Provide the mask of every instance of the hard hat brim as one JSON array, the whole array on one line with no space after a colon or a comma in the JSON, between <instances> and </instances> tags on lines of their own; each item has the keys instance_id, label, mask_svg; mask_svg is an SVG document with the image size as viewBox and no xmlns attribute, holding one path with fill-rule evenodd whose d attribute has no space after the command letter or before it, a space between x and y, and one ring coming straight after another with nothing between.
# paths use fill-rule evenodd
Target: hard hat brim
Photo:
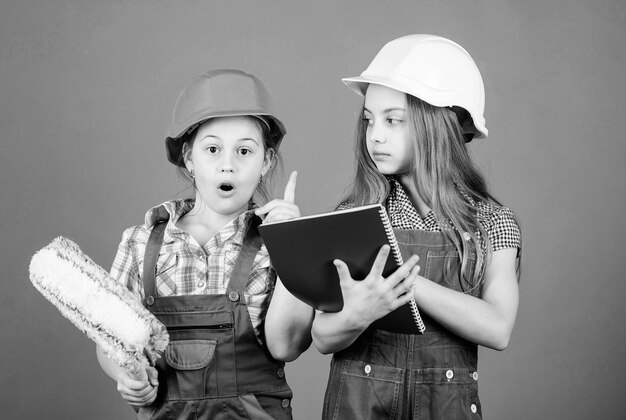
<instances>
[{"instance_id":1,"label":"hard hat brim","mask_svg":"<svg viewBox=\"0 0 626 420\"><path fill-rule=\"evenodd\" d=\"M413 80L406 84L399 80L386 77L362 74L362 75L353 77L341 78L342 82L352 90L361 96L365 96L367 89L370 84L374 84L387 87L416 97L434 106L441 107L459 106L469 111L467 106L461 101L452 99L459 95L452 92L448 96L446 92L438 91L434 92L432 88L420 84ZM477 132L474 138L479 139L486 138L488 134L488 130L485 126L484 117L472 115L473 122Z\"/></svg>"},{"instance_id":2,"label":"hard hat brim","mask_svg":"<svg viewBox=\"0 0 626 420\"><path fill-rule=\"evenodd\" d=\"M198 114L182 125L188 127L180 132L173 133L169 133L165 140L167 158L170 163L183 167L184 165L180 158L185 136L188 132L190 127L199 125L213 118L245 116L258 116L263 117L269 124L271 140L275 149L278 149L286 133L286 129L283 123L276 117L268 113L255 110L248 111L240 111L234 112L230 111L218 112L212 112L205 115Z\"/></svg>"}]
</instances>

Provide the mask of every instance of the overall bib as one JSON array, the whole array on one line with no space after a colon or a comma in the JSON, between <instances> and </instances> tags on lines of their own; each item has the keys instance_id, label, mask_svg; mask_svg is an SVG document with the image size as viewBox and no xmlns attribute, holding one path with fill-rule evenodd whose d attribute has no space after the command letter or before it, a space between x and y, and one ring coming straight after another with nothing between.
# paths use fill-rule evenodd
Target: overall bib
<instances>
[{"instance_id":1,"label":"overall bib","mask_svg":"<svg viewBox=\"0 0 626 420\"><path fill-rule=\"evenodd\" d=\"M258 231L259 218L255 216L251 221L231 276L226 295L190 295L157 297L154 270L166 223L155 225L146 248L146 257L144 261L144 277L145 305L167 328L171 340L163 356L157 362L159 385L158 396L153 405L140 409L138 419L292 419L290 402L293 394L286 382L283 363L273 359L268 350L258 342L244 298L244 293L254 260L262 241Z\"/></svg>"},{"instance_id":2,"label":"overall bib","mask_svg":"<svg viewBox=\"0 0 626 420\"><path fill-rule=\"evenodd\" d=\"M323 411L323 419L420 419L446 420L461 419L480 419L482 415L478 396L477 373L477 346L453 334L422 312L426 330L424 334L403 334L368 328L352 345L333 355ZM459 255L454 245L443 233L417 230L394 230L402 256L406 261L413 253L419 255L422 276L453 290L464 292L470 288L461 281ZM467 292L479 297L479 287ZM475 254L470 261L470 273L475 264Z\"/></svg>"}]
</instances>

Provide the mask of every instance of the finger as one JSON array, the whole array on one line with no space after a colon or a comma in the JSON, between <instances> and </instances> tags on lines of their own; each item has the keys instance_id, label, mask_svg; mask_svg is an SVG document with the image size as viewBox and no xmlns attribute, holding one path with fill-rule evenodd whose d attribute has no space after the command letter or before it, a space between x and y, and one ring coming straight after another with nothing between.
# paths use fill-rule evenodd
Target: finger
<instances>
[{"instance_id":1,"label":"finger","mask_svg":"<svg viewBox=\"0 0 626 420\"><path fill-rule=\"evenodd\" d=\"M404 305L408 304L414 296L413 297L412 286L409 291L397 297L397 299L393 302L392 307L395 309Z\"/></svg>"},{"instance_id":2,"label":"finger","mask_svg":"<svg viewBox=\"0 0 626 420\"><path fill-rule=\"evenodd\" d=\"M293 171L290 176L286 186L285 189L284 196L284 200L290 203L295 203L295 192L297 177L297 171Z\"/></svg>"},{"instance_id":3,"label":"finger","mask_svg":"<svg viewBox=\"0 0 626 420\"><path fill-rule=\"evenodd\" d=\"M118 392L125 395L130 396L137 398L141 398L147 394L151 391L153 387L148 383L138 383L139 387L132 384L129 386L118 381L117 388Z\"/></svg>"},{"instance_id":4,"label":"finger","mask_svg":"<svg viewBox=\"0 0 626 420\"><path fill-rule=\"evenodd\" d=\"M264 223L271 223L277 221L284 221L298 217L298 213L297 213L291 209L283 208L278 208L269 212L265 218Z\"/></svg>"},{"instance_id":5,"label":"finger","mask_svg":"<svg viewBox=\"0 0 626 420\"><path fill-rule=\"evenodd\" d=\"M129 403L144 404L155 396L156 392L155 393L156 388L151 388L150 392L141 395L137 394L129 393L122 393L122 397Z\"/></svg>"},{"instance_id":6,"label":"finger","mask_svg":"<svg viewBox=\"0 0 626 420\"><path fill-rule=\"evenodd\" d=\"M271 201L262 206L255 209L255 214L260 215L269 213L269 212L278 207L283 207L281 206L290 207L296 207L294 203L289 203L281 199L275 199Z\"/></svg>"},{"instance_id":7,"label":"finger","mask_svg":"<svg viewBox=\"0 0 626 420\"><path fill-rule=\"evenodd\" d=\"M406 278L408 277L413 269L417 264L420 258L416 255L413 255L400 267L391 275L387 279L389 287L393 288L395 287Z\"/></svg>"},{"instance_id":8,"label":"finger","mask_svg":"<svg viewBox=\"0 0 626 420\"><path fill-rule=\"evenodd\" d=\"M382 273L386 263L388 257L390 252L390 248L389 245L383 245L379 251L374 262L370 271L370 275L380 276Z\"/></svg>"},{"instance_id":9,"label":"finger","mask_svg":"<svg viewBox=\"0 0 626 420\"><path fill-rule=\"evenodd\" d=\"M416 278L418 274L419 270L419 266L415 266L411 271L409 275L402 283L398 288L394 290L397 294L397 296L392 306L396 308L400 306L404 305L410 302L415 296Z\"/></svg>"},{"instance_id":10,"label":"finger","mask_svg":"<svg viewBox=\"0 0 626 420\"><path fill-rule=\"evenodd\" d=\"M348 266L341 260L337 259L332 262L335 266L340 279L340 283L343 283L349 280L352 280L349 270Z\"/></svg>"},{"instance_id":11,"label":"finger","mask_svg":"<svg viewBox=\"0 0 626 420\"><path fill-rule=\"evenodd\" d=\"M157 396L158 391L158 387L155 386L152 391L147 397L146 395L146 404L150 404L154 402Z\"/></svg>"},{"instance_id":12,"label":"finger","mask_svg":"<svg viewBox=\"0 0 626 420\"><path fill-rule=\"evenodd\" d=\"M409 275L400 282L394 289L398 297L407 294L413 295L413 293L416 283L416 279L418 275L420 268L419 266L414 266Z\"/></svg>"},{"instance_id":13,"label":"finger","mask_svg":"<svg viewBox=\"0 0 626 420\"><path fill-rule=\"evenodd\" d=\"M398 283L393 289L396 295L397 296L401 296L411 291L413 287L414 279L410 276L408 276Z\"/></svg>"},{"instance_id":14,"label":"finger","mask_svg":"<svg viewBox=\"0 0 626 420\"><path fill-rule=\"evenodd\" d=\"M267 213L266 207L268 203L267 204L262 206L255 209L254 212L257 216L262 216Z\"/></svg>"},{"instance_id":15,"label":"finger","mask_svg":"<svg viewBox=\"0 0 626 420\"><path fill-rule=\"evenodd\" d=\"M150 384L154 387L158 386L158 372L155 368L150 366L146 370Z\"/></svg>"},{"instance_id":16,"label":"finger","mask_svg":"<svg viewBox=\"0 0 626 420\"><path fill-rule=\"evenodd\" d=\"M121 391L134 392L139 392L144 389L150 386L148 380L135 380L129 377L124 377L119 379L118 384L118 391L123 392Z\"/></svg>"},{"instance_id":17,"label":"finger","mask_svg":"<svg viewBox=\"0 0 626 420\"><path fill-rule=\"evenodd\" d=\"M149 405L154 402L157 396L158 388L155 387L151 389L150 393L149 393L144 396L139 397L131 395L123 395L124 399L131 405L139 407Z\"/></svg>"}]
</instances>

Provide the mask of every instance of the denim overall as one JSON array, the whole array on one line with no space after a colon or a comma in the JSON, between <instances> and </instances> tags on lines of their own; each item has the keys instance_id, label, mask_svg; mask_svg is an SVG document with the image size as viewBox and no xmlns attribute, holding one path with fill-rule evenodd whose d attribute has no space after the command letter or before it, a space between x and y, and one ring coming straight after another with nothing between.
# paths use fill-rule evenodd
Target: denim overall
<instances>
[{"instance_id":1,"label":"denim overall","mask_svg":"<svg viewBox=\"0 0 626 420\"><path fill-rule=\"evenodd\" d=\"M260 220L256 216L251 220L225 295L190 295L157 297L154 274L166 222L155 225L146 248L143 277L146 307L166 326L170 337L170 342L163 356L157 362L156 367L159 373L159 389L157 398L153 405L140 409L138 419L292 419L291 406L292 391L286 382L283 362L276 361L258 340L251 322L243 294L247 284L254 259L261 245L261 238L258 231ZM161 217L168 217L167 212L160 212Z\"/></svg>"},{"instance_id":2,"label":"denim overall","mask_svg":"<svg viewBox=\"0 0 626 420\"><path fill-rule=\"evenodd\" d=\"M482 415L478 395L477 376L477 345L469 342L450 332L422 312L422 317L426 327L425 334L402 334L369 328L349 347L335 354L332 359L328 386L325 397L322 419L421 419L447 420L458 419L480 419ZM422 276L451 289L464 292L470 288L460 281L460 257L453 244L443 233L417 230L394 230L402 256L406 261L413 253L419 255ZM478 297L481 291L476 288L468 293ZM471 271L475 264L475 254L469 262Z\"/></svg>"}]
</instances>

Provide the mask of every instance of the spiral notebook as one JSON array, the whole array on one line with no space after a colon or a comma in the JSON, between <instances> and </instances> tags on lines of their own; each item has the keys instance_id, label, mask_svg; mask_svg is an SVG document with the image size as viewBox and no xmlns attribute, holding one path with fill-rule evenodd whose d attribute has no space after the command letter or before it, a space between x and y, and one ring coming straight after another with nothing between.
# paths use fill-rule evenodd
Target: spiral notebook
<instances>
[{"instance_id":1,"label":"spiral notebook","mask_svg":"<svg viewBox=\"0 0 626 420\"><path fill-rule=\"evenodd\" d=\"M383 271L383 277L389 276L404 262L385 209L382 205L376 204L298 218L285 221L259 225L259 229L271 258L273 266L285 287L296 297L317 309L327 312L337 312L343 308L343 298L336 269L333 263L334 258L345 262L350 270L351 276L356 280L362 280L367 276L380 249L385 244L390 244L391 251ZM425 328L416 303L413 298L410 302L371 324L376 328L394 332L411 333L423 333Z\"/></svg>"}]
</instances>

